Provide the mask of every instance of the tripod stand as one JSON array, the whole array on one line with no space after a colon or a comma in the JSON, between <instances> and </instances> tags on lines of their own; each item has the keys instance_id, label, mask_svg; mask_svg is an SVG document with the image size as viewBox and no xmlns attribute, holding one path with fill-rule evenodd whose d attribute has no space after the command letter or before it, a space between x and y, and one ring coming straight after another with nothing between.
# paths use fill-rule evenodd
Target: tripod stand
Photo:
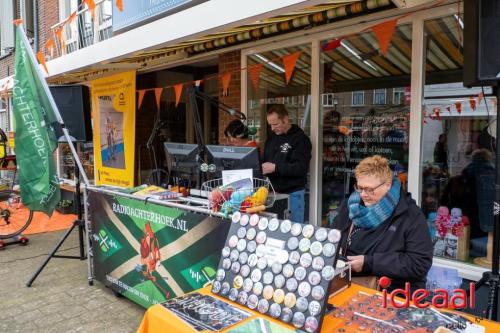
<instances>
[{"instance_id":1,"label":"tripod stand","mask_svg":"<svg viewBox=\"0 0 500 333\"><path fill-rule=\"evenodd\" d=\"M492 270L489 272L484 272L482 277L476 284L476 290L477 290L485 285L489 285L489 290L486 314L487 318L494 321L497 321L498 304L498 296L500 285L499 263L500 237L498 224L500 223L500 176L500 153L499 149L500 127L497 120L496 139L497 140L496 149L496 170L495 193L494 208L493 239ZM500 110L500 88L499 90L500 81L498 81L497 85L494 89L497 99L497 110ZM498 112L497 114L497 118L498 120Z\"/></svg>"},{"instance_id":2,"label":"tripod stand","mask_svg":"<svg viewBox=\"0 0 500 333\"><path fill-rule=\"evenodd\" d=\"M74 201L76 206L77 218L73 223L70 229L67 230L61 239L51 252L47 257L43 263L37 270L26 284L27 287L31 287L35 280L45 267L52 258L57 258L74 259L85 260L86 258L84 248L84 240L85 222L82 218L81 200L80 181L80 173L79 169L76 164L75 158L75 175L76 181L75 188ZM78 227L79 245L79 256L60 255L56 254L56 253L63 244L67 238L71 233L75 227ZM90 280L89 279L89 284L92 284Z\"/></svg>"}]
</instances>

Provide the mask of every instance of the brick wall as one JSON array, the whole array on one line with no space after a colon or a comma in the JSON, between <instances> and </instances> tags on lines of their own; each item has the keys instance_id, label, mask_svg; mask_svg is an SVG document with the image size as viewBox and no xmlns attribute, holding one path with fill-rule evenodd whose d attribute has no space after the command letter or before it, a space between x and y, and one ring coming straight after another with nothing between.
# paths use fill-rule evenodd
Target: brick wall
<instances>
[{"instance_id":1,"label":"brick wall","mask_svg":"<svg viewBox=\"0 0 500 333\"><path fill-rule=\"evenodd\" d=\"M43 1L37 1L38 7L38 36L39 40L38 43L40 49L45 45L48 37L52 37L50 27L59 22L59 0L45 0ZM14 74L14 53L4 58L0 59L0 79ZM20 1L16 0L16 18L20 18L19 5Z\"/></svg>"},{"instance_id":2,"label":"brick wall","mask_svg":"<svg viewBox=\"0 0 500 333\"><path fill-rule=\"evenodd\" d=\"M239 110L241 103L241 72L237 69L241 69L241 54L239 50L219 55L219 74L221 75L227 71L231 71L232 75L228 90L228 95L223 97L223 89L222 80L219 80L219 100L229 106ZM227 140L224 135L224 130L229 122L235 118L224 112L219 112L219 144L226 144Z\"/></svg>"}]
</instances>

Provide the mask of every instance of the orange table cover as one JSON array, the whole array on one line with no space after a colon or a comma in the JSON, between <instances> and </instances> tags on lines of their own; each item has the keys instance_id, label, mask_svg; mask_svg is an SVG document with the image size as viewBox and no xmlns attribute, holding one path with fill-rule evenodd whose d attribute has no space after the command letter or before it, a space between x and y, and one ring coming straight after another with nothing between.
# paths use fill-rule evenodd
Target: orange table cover
<instances>
[{"instance_id":1,"label":"orange table cover","mask_svg":"<svg viewBox=\"0 0 500 333\"><path fill-rule=\"evenodd\" d=\"M191 326L159 304L151 307L147 310L139 327L137 333L184 332L196 332ZM287 325L282 322L249 309L227 299L211 293L211 285L195 291L204 295L211 295L216 298L220 299L252 314L252 316L235 325L219 332L227 332L236 327L252 320L258 317L277 323L282 326L295 330L292 325ZM361 291L370 294L376 294L375 290L369 289L352 283L351 287L330 298L329 303L337 306L341 305ZM321 333L334 333L339 326L341 325L342 321L330 315L325 315L321 329ZM486 333L493 332L500 332L500 323L498 323L482 319L477 321L475 317L461 314L477 324L486 328Z\"/></svg>"}]
</instances>

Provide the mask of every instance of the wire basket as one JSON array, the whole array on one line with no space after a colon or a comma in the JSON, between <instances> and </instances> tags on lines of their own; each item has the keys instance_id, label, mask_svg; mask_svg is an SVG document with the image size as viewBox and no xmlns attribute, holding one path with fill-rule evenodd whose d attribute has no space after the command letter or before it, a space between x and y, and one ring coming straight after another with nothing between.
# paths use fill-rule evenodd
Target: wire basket
<instances>
[{"instance_id":1,"label":"wire basket","mask_svg":"<svg viewBox=\"0 0 500 333\"><path fill-rule=\"evenodd\" d=\"M253 181L252 188L246 187L239 189L234 189L234 183L228 184L224 186L222 178L218 178L202 183L201 190L213 195L215 190L220 190L218 193L217 198L209 200L209 208L213 210L218 210L219 208L224 212L228 212L227 209L231 212L239 211L246 212L244 209L252 207L246 207L242 208L241 204L244 199L245 198L253 196L259 189L263 187L267 189L267 198L260 206L264 206L264 208L269 208L274 205L275 197L275 192L271 182L267 179L262 179L254 178Z\"/></svg>"}]
</instances>

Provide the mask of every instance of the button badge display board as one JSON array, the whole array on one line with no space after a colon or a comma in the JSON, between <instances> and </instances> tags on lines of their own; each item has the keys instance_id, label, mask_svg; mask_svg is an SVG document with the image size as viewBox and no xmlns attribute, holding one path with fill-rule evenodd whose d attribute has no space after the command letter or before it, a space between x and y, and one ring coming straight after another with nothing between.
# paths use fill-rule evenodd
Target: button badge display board
<instances>
[{"instance_id":1,"label":"button badge display board","mask_svg":"<svg viewBox=\"0 0 500 333\"><path fill-rule=\"evenodd\" d=\"M297 328L310 332L319 332L328 296L329 285L334 277L338 251L338 245L341 238L340 230L320 228L307 224L294 223L288 220L269 219L256 214L250 215L237 212L232 217L232 223L219 264L217 274L212 286L212 292L259 312L293 325Z\"/></svg>"}]
</instances>

